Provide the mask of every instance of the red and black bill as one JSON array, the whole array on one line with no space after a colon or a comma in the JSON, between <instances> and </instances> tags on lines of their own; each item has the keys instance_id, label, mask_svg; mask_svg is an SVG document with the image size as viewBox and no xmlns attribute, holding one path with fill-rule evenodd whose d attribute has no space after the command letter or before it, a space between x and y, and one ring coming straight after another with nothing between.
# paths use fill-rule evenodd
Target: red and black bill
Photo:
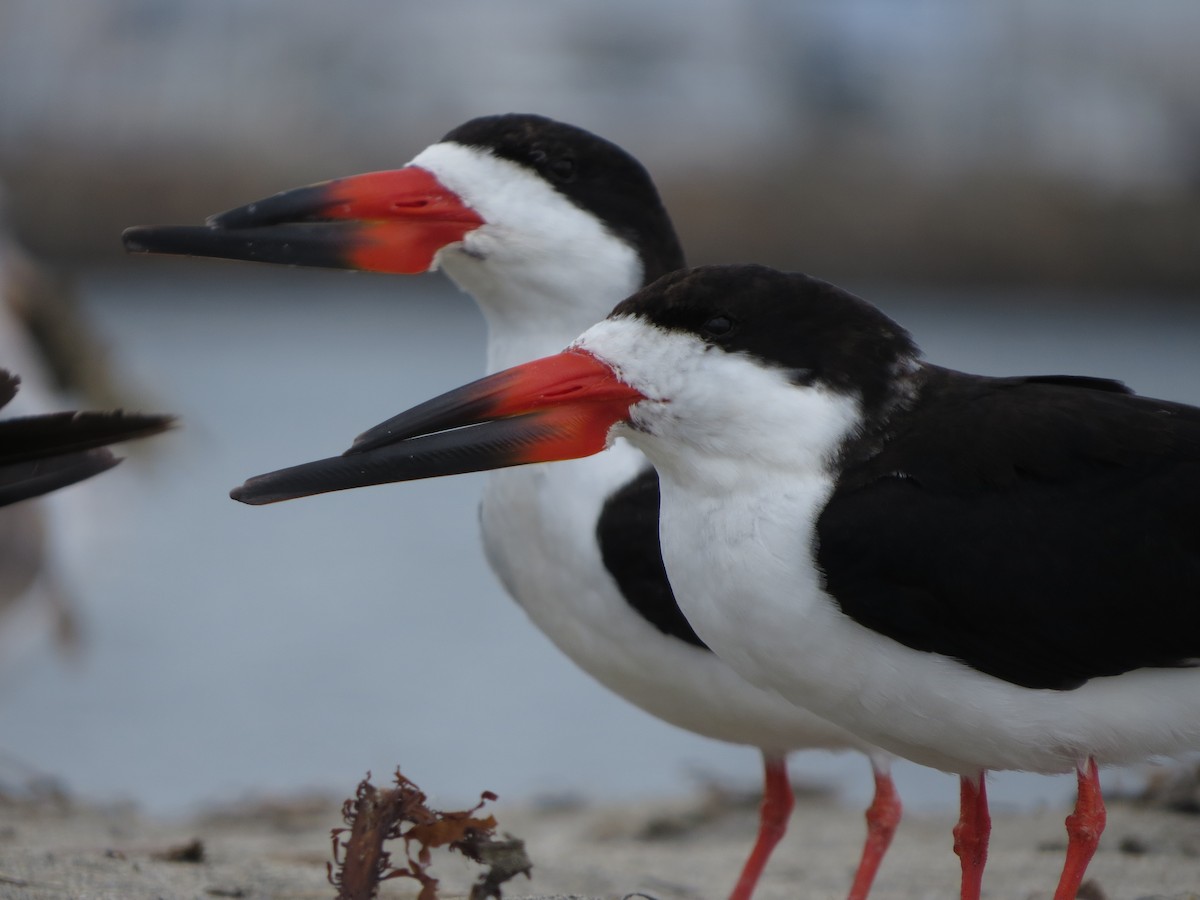
<instances>
[{"instance_id":1,"label":"red and black bill","mask_svg":"<svg viewBox=\"0 0 1200 900\"><path fill-rule=\"evenodd\" d=\"M369 173L293 189L210 217L204 225L137 226L124 231L123 243L128 252L185 255L296 265L409 274L423 273L433 267L436 254L484 223L480 216L428 171L413 165L401 169Z\"/></svg>"},{"instance_id":2,"label":"red and black bill","mask_svg":"<svg viewBox=\"0 0 1200 900\"><path fill-rule=\"evenodd\" d=\"M585 351L569 351L506 370L432 399L365 432L344 455L308 463L251 478L230 493L234 500L256 505L360 487L589 456L605 449L611 426L627 417L631 406L646 397L618 379L610 366Z\"/></svg>"}]
</instances>

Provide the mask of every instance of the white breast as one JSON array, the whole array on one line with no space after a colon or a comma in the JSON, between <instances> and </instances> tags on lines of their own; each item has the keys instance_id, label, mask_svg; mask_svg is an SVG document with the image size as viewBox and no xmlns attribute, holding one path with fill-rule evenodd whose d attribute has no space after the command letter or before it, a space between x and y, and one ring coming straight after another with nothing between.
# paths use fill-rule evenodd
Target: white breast
<instances>
[{"instance_id":1,"label":"white breast","mask_svg":"<svg viewBox=\"0 0 1200 900\"><path fill-rule=\"evenodd\" d=\"M1138 762L1153 754L1170 755L1200 748L1200 669L1151 670L1092 680L1074 691L1030 690L984 674L942 655L912 650L847 618L816 581L810 555L802 553L812 536L802 504L775 503L775 514L760 518L739 497L721 510L696 499L663 478L664 555L686 615L702 638L742 675L843 726L878 746L914 761L959 774L972 774L982 769L1070 772L1079 760L1093 755L1101 764ZM779 547L792 547L792 561L781 559ZM758 533L738 541L753 521Z\"/></svg>"},{"instance_id":2,"label":"white breast","mask_svg":"<svg viewBox=\"0 0 1200 900\"><path fill-rule=\"evenodd\" d=\"M490 563L507 589L536 624L573 661L608 688L663 720L711 738L756 746L778 753L801 747L867 749L866 745L843 730L744 680L710 652L665 635L628 605L602 563L594 529L602 504L612 490L632 479L644 464L641 454L622 442L599 456L570 462L517 468L495 473L489 478L481 511L484 542Z\"/></svg>"}]
</instances>

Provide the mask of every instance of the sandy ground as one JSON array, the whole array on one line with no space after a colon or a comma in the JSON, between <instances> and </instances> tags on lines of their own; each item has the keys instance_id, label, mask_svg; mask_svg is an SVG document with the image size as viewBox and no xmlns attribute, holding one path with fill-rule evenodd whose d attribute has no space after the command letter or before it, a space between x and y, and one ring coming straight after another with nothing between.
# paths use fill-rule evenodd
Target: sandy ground
<instances>
[{"instance_id":1,"label":"sandy ground","mask_svg":"<svg viewBox=\"0 0 1200 900\"><path fill-rule=\"evenodd\" d=\"M335 892L325 880L331 828L340 824L338 805L328 800L298 800L249 806L184 822L154 822L130 810L96 810L63 802L0 802L0 897L16 900L238 898L332 898ZM534 868L532 881L520 877L507 886L505 897L573 896L615 898L636 893L663 900L726 896L754 834L754 805L728 795L712 794L675 802L612 807L563 804L539 809L493 805L500 829L525 839ZM1089 900L1136 900L1148 897L1200 900L1200 817L1124 802L1112 802L1105 837L1090 870ZM863 833L860 814L827 797L800 797L788 836L773 858L757 898L843 898ZM1050 897L1061 865L1063 809L1030 814L996 814L984 895L987 900L1032 900ZM951 815L909 816L902 824L872 894L878 900L957 897L958 866L950 848ZM479 871L474 865L439 851L430 871L441 879L441 897L463 897ZM415 897L415 882L399 879L384 883L382 897ZM200 861L170 861L165 857L196 840L202 845Z\"/></svg>"}]
</instances>

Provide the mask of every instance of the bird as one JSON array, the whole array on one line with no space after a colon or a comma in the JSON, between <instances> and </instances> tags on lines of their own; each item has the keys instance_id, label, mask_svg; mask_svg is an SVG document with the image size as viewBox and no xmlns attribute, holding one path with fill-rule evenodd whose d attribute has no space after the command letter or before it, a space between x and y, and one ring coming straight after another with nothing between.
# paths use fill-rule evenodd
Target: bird
<instances>
[{"instance_id":1,"label":"bird","mask_svg":"<svg viewBox=\"0 0 1200 900\"><path fill-rule=\"evenodd\" d=\"M123 238L129 251L185 254L412 274L439 268L476 300L488 323L486 371L493 372L561 348L633 291L685 263L674 227L648 171L629 152L583 128L527 113L479 117L458 126L398 170L369 173L295 189L213 216L202 226L153 226L128 229ZM902 813L887 755L839 728L747 682L709 651L678 609L658 549L658 477L639 452L622 440L600 457L565 465L492 474L480 507L486 557L509 594L560 650L600 683L659 719L710 738L754 746L762 751L765 783L758 837L730 897L747 900L776 844L783 836L794 803L784 756L798 748L859 749L870 758L876 791L867 812L868 834L849 897L865 898Z\"/></svg>"},{"instance_id":2,"label":"bird","mask_svg":"<svg viewBox=\"0 0 1200 900\"><path fill-rule=\"evenodd\" d=\"M105 409L129 404L131 396L104 352L102 339L84 318L68 281L23 246L4 186L0 183L0 362L10 372L20 372L20 392L4 411L12 415L43 413L82 401ZM0 509L0 665L6 673L21 657L42 644L41 635L49 633L57 650L68 657L80 651L83 641L77 593L64 573L64 563L69 564L80 544L70 539L68 523L87 522L96 515L84 492L42 501L12 503Z\"/></svg>"},{"instance_id":3,"label":"bird","mask_svg":"<svg viewBox=\"0 0 1200 900\"><path fill-rule=\"evenodd\" d=\"M900 756L960 776L960 818L953 832L965 900L979 898L990 831L985 775L988 771L1076 772L1078 788L1056 900L1074 899L1107 821L1097 768L1200 749L1200 408L1136 395L1118 380L1070 375L984 377L926 362L910 334L869 303L818 278L751 265L704 267L668 274L622 303L558 354L503 371L422 404L363 433L344 455L253 478L232 493L235 499L256 504L367 484L587 456L624 437L645 454L660 473L662 552L680 607L707 645L740 674Z\"/></svg>"},{"instance_id":4,"label":"bird","mask_svg":"<svg viewBox=\"0 0 1200 900\"><path fill-rule=\"evenodd\" d=\"M0 420L0 508L36 497L92 477L116 466L122 460L105 448L110 444L150 436L166 430L175 422L171 416L114 411L96 412L69 411L21 416ZM9 404L19 391L20 378L5 370L0 370L0 408Z\"/></svg>"}]
</instances>

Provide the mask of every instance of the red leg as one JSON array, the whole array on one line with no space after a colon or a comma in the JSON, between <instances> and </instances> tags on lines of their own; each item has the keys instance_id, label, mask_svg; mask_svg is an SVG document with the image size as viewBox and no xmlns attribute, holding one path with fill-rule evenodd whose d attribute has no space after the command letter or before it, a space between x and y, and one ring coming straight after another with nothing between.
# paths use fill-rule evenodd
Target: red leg
<instances>
[{"instance_id":1,"label":"red leg","mask_svg":"<svg viewBox=\"0 0 1200 900\"><path fill-rule=\"evenodd\" d=\"M886 764L879 764L872 760L875 784L875 793L872 803L866 812L867 836L860 861L848 900L866 900L879 867L892 839L902 813L902 807Z\"/></svg>"},{"instance_id":2,"label":"red leg","mask_svg":"<svg viewBox=\"0 0 1200 900\"><path fill-rule=\"evenodd\" d=\"M785 758L773 756L764 752L764 793L760 814L759 830L754 847L730 896L730 900L750 900L759 879L774 848L785 834L794 803L794 793L788 778Z\"/></svg>"},{"instance_id":3,"label":"red leg","mask_svg":"<svg viewBox=\"0 0 1200 900\"><path fill-rule=\"evenodd\" d=\"M1077 768L1078 786L1077 802L1073 813L1067 817L1068 847L1064 867L1054 900L1074 900L1088 865L1094 854L1105 826L1106 816L1095 759L1090 758Z\"/></svg>"},{"instance_id":4,"label":"red leg","mask_svg":"<svg viewBox=\"0 0 1200 900\"><path fill-rule=\"evenodd\" d=\"M983 872L986 861L991 824L986 795L985 773L980 772L976 778L960 777L960 820L953 830L954 840L954 852L959 856L962 873L961 900L979 900Z\"/></svg>"}]
</instances>

